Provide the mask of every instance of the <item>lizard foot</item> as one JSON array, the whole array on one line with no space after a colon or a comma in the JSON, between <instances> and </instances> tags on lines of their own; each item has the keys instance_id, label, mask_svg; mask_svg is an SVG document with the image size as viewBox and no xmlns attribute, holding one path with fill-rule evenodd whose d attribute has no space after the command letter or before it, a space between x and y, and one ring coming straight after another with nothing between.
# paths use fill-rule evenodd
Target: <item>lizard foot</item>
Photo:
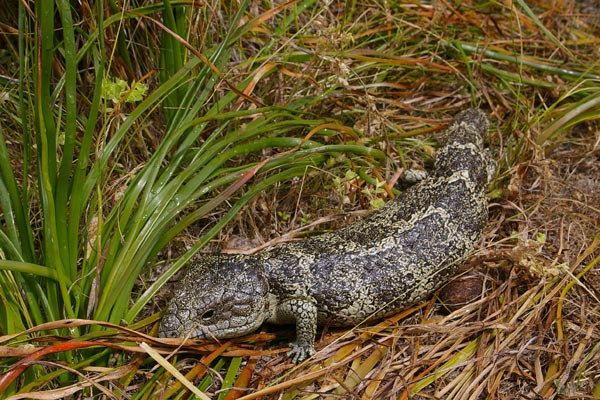
<instances>
[{"instance_id":1,"label":"lizard foot","mask_svg":"<svg viewBox=\"0 0 600 400\"><path fill-rule=\"evenodd\" d=\"M303 361L311 356L315 354L315 348L311 345L303 345L296 343L289 343L289 346L293 348L289 352L288 350L287 355L292 358L292 362L296 364Z\"/></svg>"}]
</instances>

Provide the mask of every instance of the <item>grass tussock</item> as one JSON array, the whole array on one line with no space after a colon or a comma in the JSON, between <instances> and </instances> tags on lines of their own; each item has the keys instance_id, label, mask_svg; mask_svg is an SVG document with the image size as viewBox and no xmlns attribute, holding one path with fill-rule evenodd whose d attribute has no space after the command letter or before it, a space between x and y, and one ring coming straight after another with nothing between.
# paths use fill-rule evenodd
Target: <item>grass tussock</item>
<instances>
[{"instance_id":1,"label":"grass tussock","mask_svg":"<svg viewBox=\"0 0 600 400\"><path fill-rule=\"evenodd\" d=\"M233 398L562 399L600 397L600 234L600 130L598 125L600 96L600 11L594 1L422 1L346 2L305 0L273 3L252 1L76 2L14 2L0 11L0 301L0 396L12 398L188 398ZM185 342L153 338L170 279L201 251L252 251L284 240L333 228L397 195L396 181L402 168L427 167L435 155L435 135L456 112L475 105L489 110L494 127L489 143L500 165L489 194L491 218L479 248L457 279L437 297L378 324L346 330L323 329L314 358L294 367L284 353L293 331L269 327L250 336L219 343Z\"/></svg>"}]
</instances>

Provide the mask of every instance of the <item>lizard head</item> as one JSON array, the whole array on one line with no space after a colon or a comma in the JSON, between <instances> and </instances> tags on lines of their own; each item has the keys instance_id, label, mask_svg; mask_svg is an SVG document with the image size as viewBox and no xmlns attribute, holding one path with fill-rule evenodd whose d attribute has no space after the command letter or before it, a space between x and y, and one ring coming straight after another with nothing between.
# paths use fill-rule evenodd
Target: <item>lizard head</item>
<instances>
[{"instance_id":1,"label":"lizard head","mask_svg":"<svg viewBox=\"0 0 600 400\"><path fill-rule=\"evenodd\" d=\"M192 267L180 284L175 293L162 320L159 330L159 337L214 338L225 338L241 336L258 328L268 316L268 284L261 265L251 256L227 255L217 255L206 257Z\"/></svg>"}]
</instances>

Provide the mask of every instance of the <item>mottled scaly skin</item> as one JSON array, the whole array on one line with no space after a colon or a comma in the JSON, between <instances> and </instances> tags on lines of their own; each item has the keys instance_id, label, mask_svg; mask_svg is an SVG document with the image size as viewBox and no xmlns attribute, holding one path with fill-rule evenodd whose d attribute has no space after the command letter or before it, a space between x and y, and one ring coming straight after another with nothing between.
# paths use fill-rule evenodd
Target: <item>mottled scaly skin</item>
<instances>
[{"instance_id":1,"label":"mottled scaly skin","mask_svg":"<svg viewBox=\"0 0 600 400\"><path fill-rule=\"evenodd\" d=\"M488 218L486 188L494 172L494 163L483 143L490 123L482 110L472 109L458 114L447 130L439 137L440 147L432 173L373 214L338 231L307 239L277 246L252 256L238 255L215 255L205 257L190 268L179 286L175 288L171 302L160 327L161 337L223 338L239 336L257 329L263 322L297 324L297 340L290 352L296 362L313 354L317 324L329 324L333 326L351 326L370 319L386 317L429 296L451 278L477 242Z\"/></svg>"}]
</instances>

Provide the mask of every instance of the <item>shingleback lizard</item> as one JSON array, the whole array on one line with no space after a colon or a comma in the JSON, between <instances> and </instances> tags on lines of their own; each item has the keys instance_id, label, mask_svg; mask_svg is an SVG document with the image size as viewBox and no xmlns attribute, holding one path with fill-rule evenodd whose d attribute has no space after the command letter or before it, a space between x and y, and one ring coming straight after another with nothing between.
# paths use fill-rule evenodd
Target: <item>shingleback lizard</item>
<instances>
[{"instance_id":1,"label":"shingleback lizard","mask_svg":"<svg viewBox=\"0 0 600 400\"><path fill-rule=\"evenodd\" d=\"M159 330L160 337L225 338L240 336L255 330L264 322L280 324L295 324L297 337L290 353L295 363L313 355L317 323L332 326L353 326L367 319L379 319L390 315L427 297L449 280L474 248L488 219L486 189L494 173L495 164L484 144L489 128L488 117L477 108L460 112L445 132L438 137L440 144L433 170L428 176L405 191L376 212L337 231L276 246L253 255L208 255L190 267L174 292Z\"/></svg>"}]
</instances>

